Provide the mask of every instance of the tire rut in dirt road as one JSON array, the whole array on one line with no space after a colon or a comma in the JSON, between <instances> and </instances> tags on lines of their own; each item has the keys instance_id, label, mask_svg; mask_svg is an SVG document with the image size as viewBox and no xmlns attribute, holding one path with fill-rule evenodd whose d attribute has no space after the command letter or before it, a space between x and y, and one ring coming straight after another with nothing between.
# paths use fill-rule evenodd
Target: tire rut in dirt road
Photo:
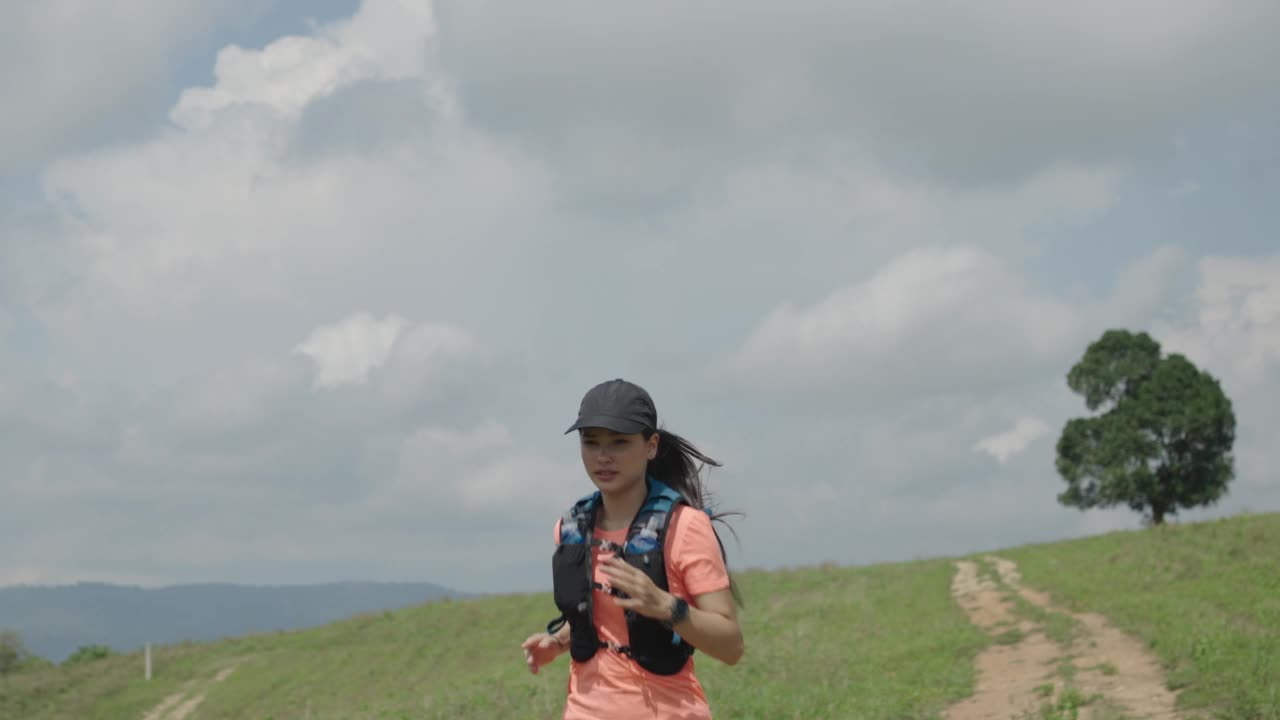
<instances>
[{"instance_id":1,"label":"tire rut in dirt road","mask_svg":"<svg viewBox=\"0 0 1280 720\"><path fill-rule=\"evenodd\" d=\"M1051 604L1048 595L1024 588L1014 562L989 556L983 559L990 569L984 574L976 562L958 561L951 594L976 626L998 640L974 660L978 676L976 693L944 711L945 720L1008 720L1041 716L1042 708L1086 701L1077 716L1080 720L1124 718L1135 720L1182 720L1175 708L1176 696L1167 689L1162 669L1143 644L1114 628L1101 615L1072 613ZM1053 629L1048 628L1051 620L1057 620Z\"/></svg>"},{"instance_id":2,"label":"tire rut in dirt road","mask_svg":"<svg viewBox=\"0 0 1280 720\"><path fill-rule=\"evenodd\" d=\"M986 633L1003 639L981 653L974 662L978 677L976 691L972 696L952 706L943 715L948 720L1008 720L1038 709L1045 698L1036 691L1046 684L1046 671L1051 672L1054 662L1061 654L1056 644L1031 621L1018 618L997 584L979 574L977 564L970 562L959 562L952 587L952 595L969 616L971 621Z\"/></svg>"},{"instance_id":3,"label":"tire rut in dirt road","mask_svg":"<svg viewBox=\"0 0 1280 720\"><path fill-rule=\"evenodd\" d=\"M154 708L145 716L143 720L162 720L170 710L183 700L185 696L183 692L178 692L169 696L159 705Z\"/></svg>"},{"instance_id":4,"label":"tire rut in dirt road","mask_svg":"<svg viewBox=\"0 0 1280 720\"><path fill-rule=\"evenodd\" d=\"M208 690L207 686L202 692L194 693L188 698L186 691L180 691L169 696L159 705L151 710L144 718L144 720L186 720L203 702ZM219 671L208 685L212 686L222 682L236 669L232 666Z\"/></svg>"},{"instance_id":5,"label":"tire rut in dirt road","mask_svg":"<svg viewBox=\"0 0 1280 720\"><path fill-rule=\"evenodd\" d=\"M1016 564L1004 558L991 558L1003 583L1017 591L1027 601L1042 609L1067 614L1081 624L1086 641L1078 644L1080 649L1072 659L1079 670L1076 679L1077 684L1089 694L1098 693L1124 708L1133 716L1158 720L1181 718L1176 711L1176 695L1167 688L1165 673L1159 662L1142 642L1126 634L1109 623L1103 615L1092 613L1074 613L1053 605L1048 595L1023 587ZM1096 668L1108 668L1105 673Z\"/></svg>"}]
</instances>

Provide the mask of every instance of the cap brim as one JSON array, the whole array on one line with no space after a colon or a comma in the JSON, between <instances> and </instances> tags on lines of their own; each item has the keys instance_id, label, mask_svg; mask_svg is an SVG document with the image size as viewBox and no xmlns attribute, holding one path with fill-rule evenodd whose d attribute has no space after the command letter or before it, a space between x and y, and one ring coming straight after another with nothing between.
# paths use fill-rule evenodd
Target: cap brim
<instances>
[{"instance_id":1,"label":"cap brim","mask_svg":"<svg viewBox=\"0 0 1280 720\"><path fill-rule=\"evenodd\" d=\"M606 415L598 415L579 418L564 434L585 428L602 428L625 434L632 434L639 433L647 429L647 425L637 421Z\"/></svg>"}]
</instances>

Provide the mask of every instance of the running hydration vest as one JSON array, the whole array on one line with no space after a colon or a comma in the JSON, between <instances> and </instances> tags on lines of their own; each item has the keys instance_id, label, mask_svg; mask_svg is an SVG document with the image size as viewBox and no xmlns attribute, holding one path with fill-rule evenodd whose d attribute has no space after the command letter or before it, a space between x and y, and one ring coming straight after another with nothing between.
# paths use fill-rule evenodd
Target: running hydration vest
<instances>
[{"instance_id":1,"label":"running hydration vest","mask_svg":"<svg viewBox=\"0 0 1280 720\"><path fill-rule=\"evenodd\" d=\"M593 621L593 589L605 589L593 577L591 547L596 546L613 552L644 573L662 590L668 590L665 556L665 543L669 520L676 506L688 503L678 492L651 476L647 480L648 496L631 523L624 546L593 538L596 515L601 503L599 491L582 498L566 512L561 522L559 543L553 555L554 600L562 615L549 623L547 629L554 634L568 621L571 633L570 654L579 663L591 659L600 648L607 648L631 658L643 668L658 675L672 675L681 671L694 651L692 646L660 621L626 610L628 645L609 644L600 639ZM627 597L622 591L610 588L609 595Z\"/></svg>"}]
</instances>

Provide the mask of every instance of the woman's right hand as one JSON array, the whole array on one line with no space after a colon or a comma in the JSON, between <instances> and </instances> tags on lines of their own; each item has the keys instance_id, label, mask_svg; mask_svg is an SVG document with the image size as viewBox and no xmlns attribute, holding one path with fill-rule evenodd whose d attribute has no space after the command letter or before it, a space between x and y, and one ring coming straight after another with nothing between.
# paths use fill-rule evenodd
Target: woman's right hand
<instances>
[{"instance_id":1,"label":"woman's right hand","mask_svg":"<svg viewBox=\"0 0 1280 720\"><path fill-rule=\"evenodd\" d=\"M551 662L566 649L553 635L543 632L529 636L522 645L527 665L531 673L536 674L541 667Z\"/></svg>"}]
</instances>

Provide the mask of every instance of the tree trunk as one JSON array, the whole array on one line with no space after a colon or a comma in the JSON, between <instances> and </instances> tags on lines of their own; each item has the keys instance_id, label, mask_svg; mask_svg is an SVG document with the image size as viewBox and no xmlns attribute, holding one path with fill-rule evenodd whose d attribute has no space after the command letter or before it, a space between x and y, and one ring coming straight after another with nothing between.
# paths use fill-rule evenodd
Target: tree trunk
<instances>
[{"instance_id":1,"label":"tree trunk","mask_svg":"<svg viewBox=\"0 0 1280 720\"><path fill-rule=\"evenodd\" d=\"M1152 526L1159 526L1163 524L1164 520L1165 510L1163 506L1159 504L1152 504Z\"/></svg>"}]
</instances>

